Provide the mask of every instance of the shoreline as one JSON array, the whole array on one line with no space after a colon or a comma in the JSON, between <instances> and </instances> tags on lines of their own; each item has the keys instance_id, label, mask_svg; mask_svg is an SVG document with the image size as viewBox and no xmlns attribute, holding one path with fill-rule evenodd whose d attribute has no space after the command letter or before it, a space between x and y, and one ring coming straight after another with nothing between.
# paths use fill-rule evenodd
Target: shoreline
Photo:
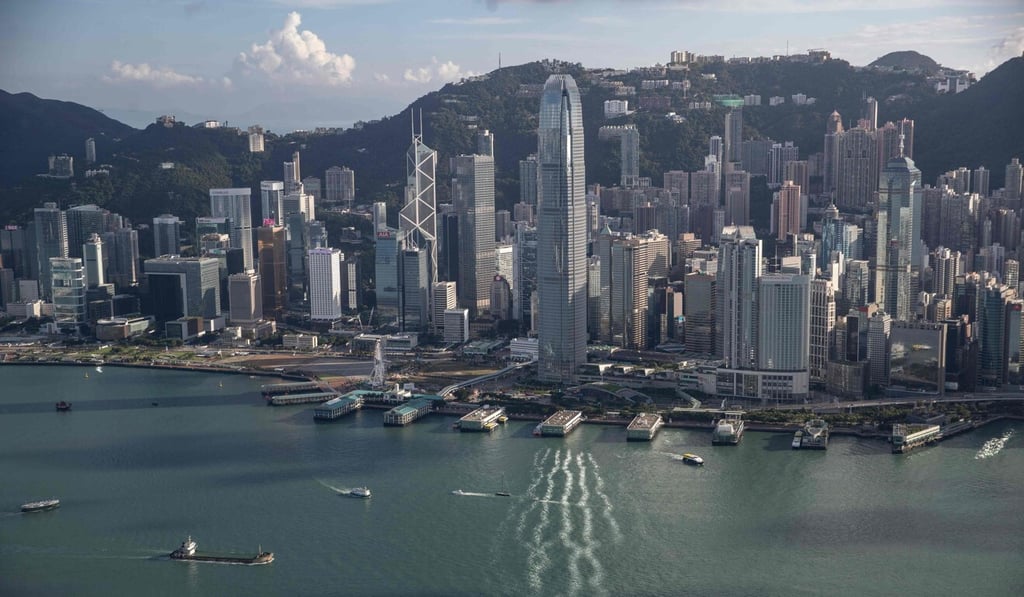
<instances>
[{"instance_id":1,"label":"shoreline","mask_svg":"<svg viewBox=\"0 0 1024 597\"><path fill-rule=\"evenodd\" d=\"M58 366L91 368L100 367L113 367L170 370L188 372L274 377L295 381L315 381L312 377L294 373L274 371L268 371L261 369L243 369L218 366L186 366L170 364L107 362L91 362L45 361L6 361L0 361L0 366Z\"/></svg>"}]
</instances>

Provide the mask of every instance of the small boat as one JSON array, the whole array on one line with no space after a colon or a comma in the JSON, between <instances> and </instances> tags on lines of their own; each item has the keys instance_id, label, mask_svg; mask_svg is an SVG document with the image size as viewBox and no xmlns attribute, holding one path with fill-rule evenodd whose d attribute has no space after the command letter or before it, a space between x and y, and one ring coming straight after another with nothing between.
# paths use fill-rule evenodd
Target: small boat
<instances>
[{"instance_id":1,"label":"small boat","mask_svg":"<svg viewBox=\"0 0 1024 597\"><path fill-rule=\"evenodd\" d=\"M358 488L351 489L348 494L353 497L364 498L371 498L371 491L366 487L356 487Z\"/></svg>"},{"instance_id":2,"label":"small boat","mask_svg":"<svg viewBox=\"0 0 1024 597\"><path fill-rule=\"evenodd\" d=\"M794 435L791 445L792 449L797 449L801 448L802 443L803 431L801 430L797 430Z\"/></svg>"},{"instance_id":3,"label":"small boat","mask_svg":"<svg viewBox=\"0 0 1024 597\"><path fill-rule=\"evenodd\" d=\"M698 455L690 453L686 453L682 455L682 461L686 464L697 466L703 466L704 462L703 458Z\"/></svg>"},{"instance_id":4,"label":"small boat","mask_svg":"<svg viewBox=\"0 0 1024 597\"><path fill-rule=\"evenodd\" d=\"M98 373L103 373L102 366L96 366L95 371Z\"/></svg>"},{"instance_id":5,"label":"small boat","mask_svg":"<svg viewBox=\"0 0 1024 597\"><path fill-rule=\"evenodd\" d=\"M539 423L534 429L532 433L535 436L542 436L542 433L543 423Z\"/></svg>"},{"instance_id":6,"label":"small boat","mask_svg":"<svg viewBox=\"0 0 1024 597\"><path fill-rule=\"evenodd\" d=\"M55 404L55 409L60 412L70 411L72 407L72 404L68 402L62 400Z\"/></svg>"},{"instance_id":7,"label":"small boat","mask_svg":"<svg viewBox=\"0 0 1024 597\"><path fill-rule=\"evenodd\" d=\"M58 508L60 504L60 499L48 499L24 504L20 507L22 512L36 512L52 510Z\"/></svg>"},{"instance_id":8,"label":"small boat","mask_svg":"<svg viewBox=\"0 0 1024 597\"><path fill-rule=\"evenodd\" d=\"M495 492L496 496L506 497L510 497L511 495L508 489L506 480L504 475L502 475L502 486L501 490Z\"/></svg>"},{"instance_id":9,"label":"small boat","mask_svg":"<svg viewBox=\"0 0 1024 597\"><path fill-rule=\"evenodd\" d=\"M87 371L84 375L84 378L87 379L89 378L89 375Z\"/></svg>"},{"instance_id":10,"label":"small boat","mask_svg":"<svg viewBox=\"0 0 1024 597\"><path fill-rule=\"evenodd\" d=\"M462 496L467 494L461 489L456 489L456 490L451 491L452 495Z\"/></svg>"}]
</instances>

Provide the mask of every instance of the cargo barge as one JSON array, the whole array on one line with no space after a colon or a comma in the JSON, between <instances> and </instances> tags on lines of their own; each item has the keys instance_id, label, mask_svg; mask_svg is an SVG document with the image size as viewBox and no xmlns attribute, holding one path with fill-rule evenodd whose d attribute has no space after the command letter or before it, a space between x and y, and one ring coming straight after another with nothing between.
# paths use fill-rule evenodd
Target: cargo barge
<instances>
[{"instance_id":1,"label":"cargo barge","mask_svg":"<svg viewBox=\"0 0 1024 597\"><path fill-rule=\"evenodd\" d=\"M182 542L181 546L170 554L170 558L174 560L190 561L214 563L254 565L269 564L274 560L274 554L270 552L264 552L260 546L256 555L252 556L237 556L221 554L204 554L197 552L197 543L189 535L186 540Z\"/></svg>"}]
</instances>

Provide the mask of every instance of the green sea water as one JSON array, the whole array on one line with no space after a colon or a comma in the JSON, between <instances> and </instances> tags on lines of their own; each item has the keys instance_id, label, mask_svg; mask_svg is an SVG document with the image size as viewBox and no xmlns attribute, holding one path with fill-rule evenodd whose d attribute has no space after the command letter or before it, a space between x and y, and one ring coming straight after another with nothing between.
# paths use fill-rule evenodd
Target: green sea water
<instances>
[{"instance_id":1,"label":"green sea water","mask_svg":"<svg viewBox=\"0 0 1024 597\"><path fill-rule=\"evenodd\" d=\"M789 435L748 432L739 447L711 447L709 432L664 429L652 443L626 443L623 427L582 426L566 439L532 437L532 423L513 421L487 435L452 432L452 418L429 416L405 428L383 428L381 411L366 410L330 424L314 424L309 407L265 407L257 390L267 379L143 369L0 366L0 595L931 595L1024 595L1024 430L1019 423L997 423L908 455L892 455L884 442L834 437L827 452L791 451ZM252 553L260 546L276 555L266 567L175 562L166 557L189 533L206 551ZM50 497L62 499L58 511L19 514L20 503ZM677 456L684 452L697 452L708 462L702 469L683 465ZM345 496L347 489L366 485L374 492L369 501ZM54 401L72 401L72 412L55 413ZM510 498L493 495L507 486Z\"/></svg>"}]
</instances>

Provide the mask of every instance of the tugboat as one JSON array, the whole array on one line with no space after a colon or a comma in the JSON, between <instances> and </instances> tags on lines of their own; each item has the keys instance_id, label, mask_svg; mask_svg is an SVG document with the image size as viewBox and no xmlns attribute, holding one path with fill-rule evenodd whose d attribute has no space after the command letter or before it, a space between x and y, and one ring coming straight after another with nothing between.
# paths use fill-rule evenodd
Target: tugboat
<instances>
[{"instance_id":1,"label":"tugboat","mask_svg":"<svg viewBox=\"0 0 1024 597\"><path fill-rule=\"evenodd\" d=\"M349 495L353 497L364 498L370 498L372 494L370 490L366 487L358 487L349 491Z\"/></svg>"},{"instance_id":2,"label":"tugboat","mask_svg":"<svg viewBox=\"0 0 1024 597\"><path fill-rule=\"evenodd\" d=\"M251 557L241 556L203 554L197 553L197 543L189 535L179 548L173 551L169 556L172 560L178 560L202 562L255 565L262 564L270 564L274 559L274 554L271 552L264 552L260 546L256 555Z\"/></svg>"},{"instance_id":3,"label":"tugboat","mask_svg":"<svg viewBox=\"0 0 1024 597\"><path fill-rule=\"evenodd\" d=\"M63 400L56 403L55 406L56 411L63 412L70 411L72 407L72 404Z\"/></svg>"},{"instance_id":4,"label":"tugboat","mask_svg":"<svg viewBox=\"0 0 1024 597\"><path fill-rule=\"evenodd\" d=\"M26 513L52 510L58 508L60 504L59 498L26 503L21 506L21 511Z\"/></svg>"}]
</instances>

